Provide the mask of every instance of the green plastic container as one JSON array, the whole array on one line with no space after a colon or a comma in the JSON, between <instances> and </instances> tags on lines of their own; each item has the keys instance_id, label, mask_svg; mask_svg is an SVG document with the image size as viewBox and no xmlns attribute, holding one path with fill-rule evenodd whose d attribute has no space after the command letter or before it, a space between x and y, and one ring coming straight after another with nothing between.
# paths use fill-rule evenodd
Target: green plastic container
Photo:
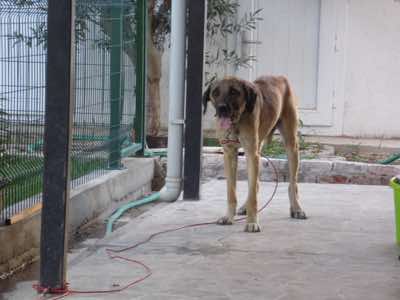
<instances>
[{"instance_id":1,"label":"green plastic container","mask_svg":"<svg viewBox=\"0 0 400 300\"><path fill-rule=\"evenodd\" d=\"M392 178L390 184L394 191L395 213L396 233L396 240L398 245L400 246L400 174L399 176Z\"/></svg>"}]
</instances>

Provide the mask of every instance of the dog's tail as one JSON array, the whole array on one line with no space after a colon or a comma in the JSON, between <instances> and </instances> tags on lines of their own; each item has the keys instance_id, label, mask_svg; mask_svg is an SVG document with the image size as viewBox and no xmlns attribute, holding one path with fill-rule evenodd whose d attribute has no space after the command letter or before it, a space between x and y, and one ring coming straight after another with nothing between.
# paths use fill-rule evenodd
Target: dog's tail
<instances>
[{"instance_id":1,"label":"dog's tail","mask_svg":"<svg viewBox=\"0 0 400 300\"><path fill-rule=\"evenodd\" d=\"M297 120L295 125L297 130L300 120L298 112L298 105L299 103L298 98L295 93L289 81L286 77L282 76L282 79L284 83L285 89L283 98L284 96L283 103L283 110L285 110L285 106L293 109L290 109L291 113L296 120Z\"/></svg>"},{"instance_id":2,"label":"dog's tail","mask_svg":"<svg viewBox=\"0 0 400 300\"><path fill-rule=\"evenodd\" d=\"M298 99L291 86L288 79L286 77L282 76L282 80L283 80L285 87L284 98L284 103L288 103L292 102L297 108L298 104Z\"/></svg>"}]
</instances>

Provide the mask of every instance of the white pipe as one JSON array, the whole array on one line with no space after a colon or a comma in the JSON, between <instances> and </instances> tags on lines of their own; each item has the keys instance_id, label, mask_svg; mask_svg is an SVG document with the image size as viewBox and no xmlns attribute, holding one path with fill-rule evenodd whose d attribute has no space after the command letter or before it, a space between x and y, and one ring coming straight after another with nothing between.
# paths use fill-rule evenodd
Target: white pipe
<instances>
[{"instance_id":1,"label":"white pipe","mask_svg":"<svg viewBox=\"0 0 400 300\"><path fill-rule=\"evenodd\" d=\"M184 103L185 81L186 33L186 1L178 0L172 0L171 13L171 36L170 64L169 75L169 112L168 143L167 176L165 185L160 192L160 200L171 202L177 200L181 192L182 172L182 144L184 120Z\"/></svg>"}]
</instances>

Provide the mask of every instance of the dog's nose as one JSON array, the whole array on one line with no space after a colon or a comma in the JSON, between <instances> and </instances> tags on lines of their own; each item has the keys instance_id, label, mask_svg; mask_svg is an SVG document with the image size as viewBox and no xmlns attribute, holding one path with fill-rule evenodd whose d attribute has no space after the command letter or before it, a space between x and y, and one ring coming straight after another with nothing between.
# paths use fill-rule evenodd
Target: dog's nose
<instances>
[{"instance_id":1,"label":"dog's nose","mask_svg":"<svg viewBox=\"0 0 400 300\"><path fill-rule=\"evenodd\" d=\"M226 115L228 112L228 108L226 104L221 104L217 106L217 113L220 115Z\"/></svg>"}]
</instances>

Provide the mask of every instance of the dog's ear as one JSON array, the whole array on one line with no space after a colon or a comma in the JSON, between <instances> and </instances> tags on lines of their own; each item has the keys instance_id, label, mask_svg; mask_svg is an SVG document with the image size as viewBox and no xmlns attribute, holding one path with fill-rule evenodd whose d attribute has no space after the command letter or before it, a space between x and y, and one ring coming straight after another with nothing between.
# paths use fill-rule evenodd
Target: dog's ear
<instances>
[{"instance_id":1,"label":"dog's ear","mask_svg":"<svg viewBox=\"0 0 400 300\"><path fill-rule=\"evenodd\" d=\"M207 105L209 100L210 102L210 95L211 89L211 85L209 85L205 92L204 92L202 100L203 104L203 114L205 114L207 110Z\"/></svg>"},{"instance_id":2,"label":"dog's ear","mask_svg":"<svg viewBox=\"0 0 400 300\"><path fill-rule=\"evenodd\" d=\"M246 106L245 110L246 112L251 113L253 112L257 97L257 93L254 86L250 83L245 81L242 81L242 85L244 93L245 100L246 102Z\"/></svg>"}]
</instances>

